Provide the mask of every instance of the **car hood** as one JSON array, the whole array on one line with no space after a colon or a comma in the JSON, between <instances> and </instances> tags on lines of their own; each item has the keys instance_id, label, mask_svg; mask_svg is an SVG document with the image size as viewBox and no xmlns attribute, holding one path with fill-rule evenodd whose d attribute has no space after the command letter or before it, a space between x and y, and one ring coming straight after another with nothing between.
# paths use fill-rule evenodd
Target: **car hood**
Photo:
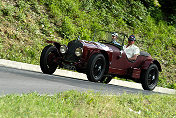
<instances>
[{"instance_id":1,"label":"car hood","mask_svg":"<svg viewBox=\"0 0 176 118\"><path fill-rule=\"evenodd\" d=\"M92 41L80 40L80 41L83 45L84 46L91 48L97 48L101 50L109 51L113 51L112 48L104 44L98 42Z\"/></svg>"}]
</instances>

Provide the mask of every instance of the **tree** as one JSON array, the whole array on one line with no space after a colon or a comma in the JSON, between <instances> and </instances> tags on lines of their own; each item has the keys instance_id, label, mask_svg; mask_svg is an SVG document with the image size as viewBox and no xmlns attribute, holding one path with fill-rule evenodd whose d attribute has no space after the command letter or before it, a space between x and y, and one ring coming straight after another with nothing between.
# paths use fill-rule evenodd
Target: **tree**
<instances>
[{"instance_id":1,"label":"tree","mask_svg":"<svg viewBox=\"0 0 176 118\"><path fill-rule=\"evenodd\" d=\"M160 5L161 5L161 9L164 14L165 18L167 19L164 19L168 21L172 24L175 24L176 26L176 0L158 0Z\"/></svg>"}]
</instances>

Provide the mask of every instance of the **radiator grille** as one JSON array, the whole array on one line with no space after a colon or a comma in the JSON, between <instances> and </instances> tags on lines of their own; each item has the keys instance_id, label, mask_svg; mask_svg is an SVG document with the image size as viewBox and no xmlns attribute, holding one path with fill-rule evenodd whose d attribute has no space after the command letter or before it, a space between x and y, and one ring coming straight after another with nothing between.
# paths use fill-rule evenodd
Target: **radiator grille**
<instances>
[{"instance_id":1,"label":"radiator grille","mask_svg":"<svg viewBox=\"0 0 176 118\"><path fill-rule=\"evenodd\" d=\"M74 40L70 42L69 41L67 48L68 46L68 50L65 57L65 60L70 62L74 62L78 61L79 58L75 55L75 50L80 47L81 47L82 49L83 45L79 40Z\"/></svg>"}]
</instances>

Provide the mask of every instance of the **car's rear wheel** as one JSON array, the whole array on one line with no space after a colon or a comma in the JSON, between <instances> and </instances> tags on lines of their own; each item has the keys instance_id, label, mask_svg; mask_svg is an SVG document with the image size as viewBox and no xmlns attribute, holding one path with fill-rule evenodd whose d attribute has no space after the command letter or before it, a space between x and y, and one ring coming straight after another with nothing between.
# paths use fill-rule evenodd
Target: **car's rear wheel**
<instances>
[{"instance_id":1,"label":"car's rear wheel","mask_svg":"<svg viewBox=\"0 0 176 118\"><path fill-rule=\"evenodd\" d=\"M151 64L148 69L144 71L145 70L142 71L141 78L141 83L144 90L152 90L157 86L159 73L158 68L156 64Z\"/></svg>"},{"instance_id":2,"label":"car's rear wheel","mask_svg":"<svg viewBox=\"0 0 176 118\"><path fill-rule=\"evenodd\" d=\"M40 61L40 66L43 73L48 74L53 74L55 71L58 65L56 61L57 55L57 51L56 47L52 46L53 45L49 45L47 46L43 49L43 50L41 54Z\"/></svg>"},{"instance_id":3,"label":"car's rear wheel","mask_svg":"<svg viewBox=\"0 0 176 118\"><path fill-rule=\"evenodd\" d=\"M106 76L102 77L103 78L99 81L102 83L108 84L112 79L112 77L110 76Z\"/></svg>"},{"instance_id":4,"label":"car's rear wheel","mask_svg":"<svg viewBox=\"0 0 176 118\"><path fill-rule=\"evenodd\" d=\"M87 74L88 80L93 82L97 82L101 80L104 74L106 65L105 56L104 58L103 54L95 54L91 56L88 62L88 67Z\"/></svg>"}]
</instances>

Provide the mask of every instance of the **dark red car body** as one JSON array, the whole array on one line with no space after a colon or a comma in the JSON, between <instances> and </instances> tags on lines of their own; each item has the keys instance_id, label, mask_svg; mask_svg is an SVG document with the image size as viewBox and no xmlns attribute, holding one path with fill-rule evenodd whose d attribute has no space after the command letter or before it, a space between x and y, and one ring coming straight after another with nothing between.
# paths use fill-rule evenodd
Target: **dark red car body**
<instances>
[{"instance_id":1,"label":"dark red car body","mask_svg":"<svg viewBox=\"0 0 176 118\"><path fill-rule=\"evenodd\" d=\"M101 81L99 82L103 82L102 77L104 80L107 76L110 79L104 82L107 83L115 76L134 80L137 82L141 82L143 86L144 89L149 90L153 90L155 87L157 83L158 79L158 71L161 71L161 67L158 61L153 59L152 59L151 55L146 52L140 52L142 53L138 56L136 61L129 61L126 55L123 51L121 46L116 46L110 43L101 43L93 41L89 41L81 40L77 39L79 40L73 40L68 43L66 52L63 55L60 51L61 44L56 42L51 41L47 41L47 43L51 43L54 45L52 46L50 45L45 47L42 53L40 61L40 65L43 72L43 73L52 74L58 66L61 68L71 69L75 69L79 72L87 74L88 78L88 80L96 82ZM93 68L91 67L95 68L95 72L97 68L97 73L102 70L103 72L99 74L101 75L100 76L97 80L95 79L98 75L98 73L92 80L92 72L93 74L97 74L90 69ZM78 57L78 56L75 55L75 51L78 47L82 49L82 55ZM99 65L99 67L93 66L89 66L94 62L95 59L95 64ZM96 59L93 58L97 56L98 54L97 60L100 59L96 64ZM106 61L101 63L101 59L101 58ZM149 69L151 65L152 65L151 69ZM53 49L54 51L51 50ZM52 51L47 51L50 50Z\"/></svg>"}]
</instances>

